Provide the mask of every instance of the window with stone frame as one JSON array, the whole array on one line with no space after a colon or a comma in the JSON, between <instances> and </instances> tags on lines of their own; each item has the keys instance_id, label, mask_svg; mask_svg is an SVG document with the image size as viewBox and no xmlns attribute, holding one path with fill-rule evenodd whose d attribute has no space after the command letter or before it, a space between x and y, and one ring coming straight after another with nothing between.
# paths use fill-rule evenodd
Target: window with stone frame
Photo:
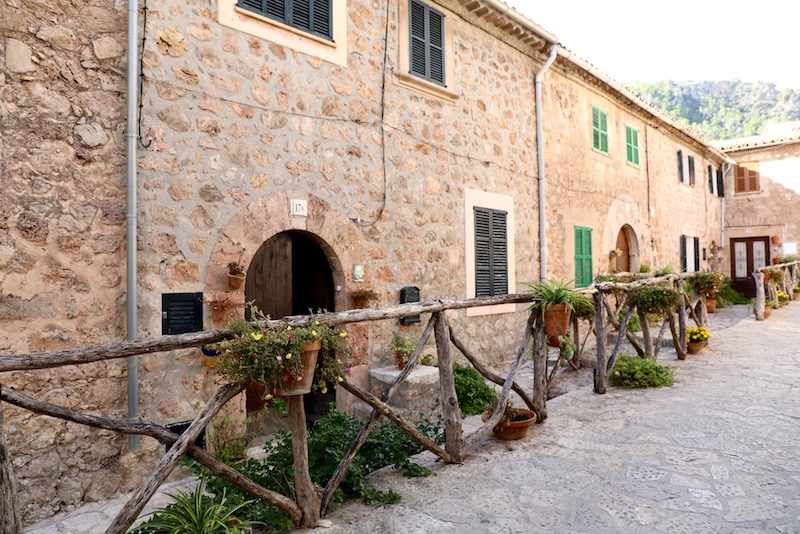
<instances>
[{"instance_id":1,"label":"window with stone frame","mask_svg":"<svg viewBox=\"0 0 800 534\"><path fill-rule=\"evenodd\" d=\"M494 296L508 294L508 266L507 243L507 215L505 211L479 207L474 207L475 225L475 279L476 283L475 296Z\"/></svg>"},{"instance_id":2,"label":"window with stone frame","mask_svg":"<svg viewBox=\"0 0 800 534\"><path fill-rule=\"evenodd\" d=\"M409 0L410 41L410 73L431 82L444 86L445 82L445 18L442 13L417 0Z\"/></svg>"},{"instance_id":3,"label":"window with stone frame","mask_svg":"<svg viewBox=\"0 0 800 534\"><path fill-rule=\"evenodd\" d=\"M277 21L291 27L331 41L333 34L332 23L332 0L237 0L237 6L244 9Z\"/></svg>"},{"instance_id":4,"label":"window with stone frame","mask_svg":"<svg viewBox=\"0 0 800 534\"><path fill-rule=\"evenodd\" d=\"M735 193L743 193L756 192L760 191L760 179L759 166L758 162L751 162L747 163L740 163L735 166Z\"/></svg>"}]
</instances>

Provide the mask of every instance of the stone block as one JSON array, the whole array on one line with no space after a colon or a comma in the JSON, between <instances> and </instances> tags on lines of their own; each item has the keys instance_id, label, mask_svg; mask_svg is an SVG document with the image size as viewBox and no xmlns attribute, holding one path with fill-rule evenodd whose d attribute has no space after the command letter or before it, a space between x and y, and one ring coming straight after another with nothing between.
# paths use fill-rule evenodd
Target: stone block
<instances>
[{"instance_id":1,"label":"stone block","mask_svg":"<svg viewBox=\"0 0 800 534\"><path fill-rule=\"evenodd\" d=\"M6 38L6 67L10 72L17 73L22 73L34 71L36 67L31 60L32 50L30 46L16 39L10 38Z\"/></svg>"},{"instance_id":2,"label":"stone block","mask_svg":"<svg viewBox=\"0 0 800 534\"><path fill-rule=\"evenodd\" d=\"M390 405L404 412L430 412L435 398L439 398L439 372L437 367L418 366L410 374L389 402ZM394 367L387 367L370 370L369 375L370 392L378 397L392 385L401 371Z\"/></svg>"}]
</instances>

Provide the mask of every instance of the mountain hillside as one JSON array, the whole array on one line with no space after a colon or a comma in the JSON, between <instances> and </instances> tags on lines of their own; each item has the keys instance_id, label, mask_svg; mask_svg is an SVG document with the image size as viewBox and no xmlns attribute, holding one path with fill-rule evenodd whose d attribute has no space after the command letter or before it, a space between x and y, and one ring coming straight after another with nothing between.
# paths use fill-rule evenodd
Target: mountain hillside
<instances>
[{"instance_id":1,"label":"mountain hillside","mask_svg":"<svg viewBox=\"0 0 800 534\"><path fill-rule=\"evenodd\" d=\"M667 113L681 124L688 127L707 141L713 141L762 134L767 123L774 123L800 120L800 90L784 89L779 91L774 83L764 82L745 82L738 80L725 81L682 82L664 81L653 83L637 82L630 87L643 98Z\"/></svg>"}]
</instances>

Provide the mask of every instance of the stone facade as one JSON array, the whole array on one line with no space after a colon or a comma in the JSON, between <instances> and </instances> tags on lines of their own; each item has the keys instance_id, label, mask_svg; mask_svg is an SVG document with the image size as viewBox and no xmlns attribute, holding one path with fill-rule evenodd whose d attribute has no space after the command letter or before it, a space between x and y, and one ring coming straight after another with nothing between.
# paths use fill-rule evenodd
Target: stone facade
<instances>
[{"instance_id":1,"label":"stone facade","mask_svg":"<svg viewBox=\"0 0 800 534\"><path fill-rule=\"evenodd\" d=\"M311 236L330 262L336 311L350 307L349 291L366 286L380 293L380 307L398 303L401 286L418 286L422 300L469 296L467 249L470 241L468 198L511 205L512 279L521 282L540 278L534 76L545 60L547 43L524 29L500 30L508 22L492 10L464 0L440 0L434 4L445 15L448 83L445 88L415 79L400 68L407 64L407 2L333 0L340 39L322 44L295 31L235 12L231 0L204 1L150 0L144 32L141 124L144 147L138 152L138 301L140 338L161 336L162 294L201 291L206 300L228 300L238 311L246 296L225 287L225 264L238 260L248 266L269 238L290 231ZM125 4L102 0L87 8L62 0L43 6L30 0L4 4L3 30L0 177L5 195L0 198L0 352L11 354L118 341L124 336L125 218L124 86L125 64ZM620 229L632 232L634 264L679 265L679 235L719 242L720 202L703 186L705 164L720 165L721 155L563 55L543 78L548 278L574 278L574 225L593 228L593 271L607 271ZM138 485L160 450L152 440L144 439L141 453L129 453L122 438L8 409L6 427L28 522ZM214 387L196 349L140 357L140 407L142 418L162 423L191 419ZM126 366L117 361L66 369L0 376L0 380L29 394L73 407L121 418L126 412ZM524 314L502 309L448 313L448 317L484 360L496 365L510 358L521 335ZM421 328L388 322L351 326L354 354L351 376L366 384L369 370L391 365L388 345L393 329L412 336ZM591 151L591 105L605 108L610 118L610 155ZM678 149L696 156L698 177L694 188L678 183L675 154ZM639 128L640 166L625 163L625 124ZM293 200L306 201L307 214L290 214ZM205 328L222 324L204 305ZM355 265L364 266L364 284L352 279Z\"/></svg>"}]
</instances>

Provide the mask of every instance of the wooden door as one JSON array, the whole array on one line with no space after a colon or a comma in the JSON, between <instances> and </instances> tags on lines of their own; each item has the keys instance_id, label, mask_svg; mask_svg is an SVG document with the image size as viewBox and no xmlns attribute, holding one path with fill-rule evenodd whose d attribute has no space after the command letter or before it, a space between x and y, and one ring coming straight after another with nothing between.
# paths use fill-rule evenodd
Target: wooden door
<instances>
[{"instance_id":1,"label":"wooden door","mask_svg":"<svg viewBox=\"0 0 800 534\"><path fill-rule=\"evenodd\" d=\"M627 236L623 227L621 228L617 236L616 249L620 250L621 254L616 257L616 268L617 272L629 272L630 268L629 245Z\"/></svg>"},{"instance_id":2,"label":"wooden door","mask_svg":"<svg viewBox=\"0 0 800 534\"><path fill-rule=\"evenodd\" d=\"M764 236L749 238L734 238L730 239L731 261L731 271L732 287L751 299L755 297L755 280L753 276L754 270L769 264L769 236Z\"/></svg>"},{"instance_id":3,"label":"wooden door","mask_svg":"<svg viewBox=\"0 0 800 534\"><path fill-rule=\"evenodd\" d=\"M273 319L278 319L293 313L292 300L293 273L292 266L292 237L290 233L282 233L272 237L262 245L256 253L248 269L245 286L245 294L247 302L253 301L257 307Z\"/></svg>"}]
</instances>

